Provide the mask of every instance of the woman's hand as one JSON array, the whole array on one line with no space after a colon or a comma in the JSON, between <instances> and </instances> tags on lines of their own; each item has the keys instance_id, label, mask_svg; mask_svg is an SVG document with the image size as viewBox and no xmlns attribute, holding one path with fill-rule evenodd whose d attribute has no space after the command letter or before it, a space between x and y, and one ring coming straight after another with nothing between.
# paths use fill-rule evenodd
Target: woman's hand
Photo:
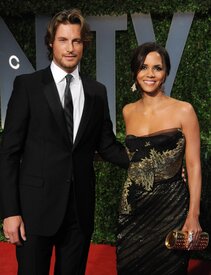
<instances>
[{"instance_id":1,"label":"woman's hand","mask_svg":"<svg viewBox=\"0 0 211 275\"><path fill-rule=\"evenodd\" d=\"M189 249L190 247L197 243L199 237L201 232L202 232L202 229L199 222L199 218L194 216L188 215L186 219L185 223L182 228L182 232L183 231L189 232L188 233Z\"/></svg>"}]
</instances>

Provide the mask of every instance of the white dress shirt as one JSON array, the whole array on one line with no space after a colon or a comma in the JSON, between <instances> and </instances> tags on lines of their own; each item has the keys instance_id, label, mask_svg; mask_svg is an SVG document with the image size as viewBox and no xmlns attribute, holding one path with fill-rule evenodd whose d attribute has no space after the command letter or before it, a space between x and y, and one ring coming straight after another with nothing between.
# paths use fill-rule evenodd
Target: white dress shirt
<instances>
[{"instance_id":1,"label":"white dress shirt","mask_svg":"<svg viewBox=\"0 0 211 275\"><path fill-rule=\"evenodd\" d=\"M84 92L82 82L79 74L78 67L71 73L73 77L70 84L70 88L72 96L73 102L74 112L73 117L74 121L73 138L73 143L75 140L76 136L79 126L84 106L84 100L85 100L84 96ZM54 61L52 61L50 68L57 88L62 106L64 107L64 93L66 84L66 80L65 77L68 73L63 70L57 65L56 65Z\"/></svg>"}]
</instances>

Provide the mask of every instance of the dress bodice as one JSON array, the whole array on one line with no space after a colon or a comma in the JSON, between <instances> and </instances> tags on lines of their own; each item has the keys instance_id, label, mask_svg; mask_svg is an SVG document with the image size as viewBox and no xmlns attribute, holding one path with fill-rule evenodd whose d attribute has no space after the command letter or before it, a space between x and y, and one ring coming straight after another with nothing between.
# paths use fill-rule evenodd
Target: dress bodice
<instances>
[{"instance_id":1,"label":"dress bodice","mask_svg":"<svg viewBox=\"0 0 211 275\"><path fill-rule=\"evenodd\" d=\"M160 131L147 136L143 136L139 137L132 135L128 135L126 138L126 145L130 161L130 165L128 171L128 178L136 184L143 186L144 189L149 191L153 189L153 184L156 182L164 181L169 179L181 172L182 163L184 154L185 144L185 138L181 130L181 129L174 128Z\"/></svg>"}]
</instances>

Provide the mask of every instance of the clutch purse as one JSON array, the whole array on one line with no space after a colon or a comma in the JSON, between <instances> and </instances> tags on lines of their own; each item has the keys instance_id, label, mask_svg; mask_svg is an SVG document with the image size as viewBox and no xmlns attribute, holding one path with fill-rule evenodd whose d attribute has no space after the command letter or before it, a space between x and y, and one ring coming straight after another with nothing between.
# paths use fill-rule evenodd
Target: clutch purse
<instances>
[{"instance_id":1,"label":"clutch purse","mask_svg":"<svg viewBox=\"0 0 211 275\"><path fill-rule=\"evenodd\" d=\"M197 241L193 243L191 243L192 241L192 235L189 235L188 232L185 232L177 230L173 230L167 235L165 240L165 244L168 249L187 250L203 250L208 246L209 240L209 234L206 232L201 232L199 237Z\"/></svg>"}]
</instances>

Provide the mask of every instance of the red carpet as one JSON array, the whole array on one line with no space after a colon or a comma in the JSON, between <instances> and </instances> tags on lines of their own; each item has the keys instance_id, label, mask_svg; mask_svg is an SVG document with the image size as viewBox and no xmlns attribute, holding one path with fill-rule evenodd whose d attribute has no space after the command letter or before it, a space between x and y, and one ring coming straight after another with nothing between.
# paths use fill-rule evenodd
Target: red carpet
<instances>
[{"instance_id":1,"label":"red carpet","mask_svg":"<svg viewBox=\"0 0 211 275\"><path fill-rule=\"evenodd\" d=\"M98 245L92 244L90 250L88 261L87 269L86 271L86 275L117 275L116 269L115 256L115 247L108 245ZM16 275L17 268L17 264L15 258L15 250L14 246L6 243L0 242L0 275ZM198 260L191 260L189 267L189 275L211 275L211 262L207 262ZM53 275L53 268L51 268L50 275ZM51 260L54 261L54 258Z\"/></svg>"}]
</instances>

